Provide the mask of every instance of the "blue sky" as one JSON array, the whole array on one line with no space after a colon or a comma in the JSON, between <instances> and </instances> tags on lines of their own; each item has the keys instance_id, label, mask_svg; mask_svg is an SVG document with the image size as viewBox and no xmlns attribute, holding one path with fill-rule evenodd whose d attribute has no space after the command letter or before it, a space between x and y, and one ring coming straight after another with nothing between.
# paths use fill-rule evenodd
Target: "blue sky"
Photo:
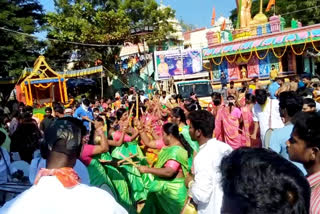
<instances>
[{"instance_id":1,"label":"blue sky","mask_svg":"<svg viewBox=\"0 0 320 214\"><path fill-rule=\"evenodd\" d=\"M215 7L216 13L217 18L222 15L228 17L230 16L230 11L236 7L235 0L163 0L164 4L169 5L176 11L176 16L178 19L182 18L185 22L189 24L193 24L198 27L206 27L210 26L212 14L213 7Z\"/></svg>"},{"instance_id":2,"label":"blue sky","mask_svg":"<svg viewBox=\"0 0 320 214\"><path fill-rule=\"evenodd\" d=\"M217 18L222 15L227 17L230 15L230 11L236 7L235 0L163 0L164 5L170 5L176 12L176 19L183 19L186 23L195 25L197 27L206 27L210 26L211 19L212 13L212 8L215 7L216 13ZM43 5L45 10L50 11L54 11L54 5L53 0L39 0ZM161 0L157 0L158 3Z\"/></svg>"}]
</instances>

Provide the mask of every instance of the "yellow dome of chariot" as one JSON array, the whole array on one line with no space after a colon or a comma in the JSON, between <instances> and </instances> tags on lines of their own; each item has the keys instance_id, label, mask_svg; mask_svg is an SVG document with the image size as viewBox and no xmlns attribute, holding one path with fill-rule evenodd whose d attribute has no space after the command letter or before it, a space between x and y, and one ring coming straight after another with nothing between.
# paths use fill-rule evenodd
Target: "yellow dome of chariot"
<instances>
[{"instance_id":1,"label":"yellow dome of chariot","mask_svg":"<svg viewBox=\"0 0 320 214\"><path fill-rule=\"evenodd\" d=\"M263 12L263 2L264 1L260 0L260 12L254 16L252 23L252 25L259 25L266 24L268 22L268 18Z\"/></svg>"},{"instance_id":2,"label":"yellow dome of chariot","mask_svg":"<svg viewBox=\"0 0 320 214\"><path fill-rule=\"evenodd\" d=\"M261 24L265 24L269 21L268 20L267 16L263 13L259 13L255 15L253 19L254 24L261 25Z\"/></svg>"}]
</instances>

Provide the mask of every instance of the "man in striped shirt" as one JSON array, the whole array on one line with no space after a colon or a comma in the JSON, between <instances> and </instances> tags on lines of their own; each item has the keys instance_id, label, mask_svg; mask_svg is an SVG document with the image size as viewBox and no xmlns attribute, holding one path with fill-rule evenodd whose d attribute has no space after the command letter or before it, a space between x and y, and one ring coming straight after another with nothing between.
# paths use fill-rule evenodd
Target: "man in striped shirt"
<instances>
[{"instance_id":1,"label":"man in striped shirt","mask_svg":"<svg viewBox=\"0 0 320 214\"><path fill-rule=\"evenodd\" d=\"M303 164L307 172L307 178L309 182L311 189L311 193L310 214L316 214L320 213L320 127L319 123L320 119L320 116L315 113L300 113L296 116L293 131L290 138L287 143L287 147L290 159L293 161L299 162Z\"/></svg>"}]
</instances>

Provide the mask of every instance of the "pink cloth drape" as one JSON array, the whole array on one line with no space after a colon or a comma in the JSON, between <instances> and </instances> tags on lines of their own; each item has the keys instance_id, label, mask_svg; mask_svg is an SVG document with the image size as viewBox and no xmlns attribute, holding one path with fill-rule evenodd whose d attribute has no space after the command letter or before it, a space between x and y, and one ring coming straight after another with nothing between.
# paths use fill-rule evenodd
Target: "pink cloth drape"
<instances>
[{"instance_id":1,"label":"pink cloth drape","mask_svg":"<svg viewBox=\"0 0 320 214\"><path fill-rule=\"evenodd\" d=\"M237 113L231 112L230 114L229 110L229 107L225 106L220 108L219 108L215 122L215 129L214 133L216 138L217 139L228 144L234 149L241 148L239 147L245 146L245 139L240 130L239 131L240 127L239 118L238 118L233 115L240 115Z\"/></svg>"}]
</instances>

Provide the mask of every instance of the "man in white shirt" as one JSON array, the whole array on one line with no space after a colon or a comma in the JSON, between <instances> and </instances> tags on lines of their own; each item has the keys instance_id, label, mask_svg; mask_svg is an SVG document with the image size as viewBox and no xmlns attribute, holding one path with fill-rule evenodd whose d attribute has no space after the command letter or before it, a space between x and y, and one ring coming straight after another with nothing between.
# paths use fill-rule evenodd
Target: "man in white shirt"
<instances>
[{"instance_id":1,"label":"man in white shirt","mask_svg":"<svg viewBox=\"0 0 320 214\"><path fill-rule=\"evenodd\" d=\"M266 133L268 129L273 129L280 128L284 127L283 121L281 119L279 111L279 101L276 99L271 99L269 98L266 90L262 89L258 89L255 93L256 93L256 98L257 102L254 107L253 110L253 120L255 125L254 127L254 131L252 135L252 139L256 139L259 128L260 126L260 134L262 142L264 142L264 138Z\"/></svg>"},{"instance_id":2,"label":"man in white shirt","mask_svg":"<svg viewBox=\"0 0 320 214\"><path fill-rule=\"evenodd\" d=\"M22 213L27 214L52 214L56 213L65 214L75 213L79 214L98 213L127 214L126 210L119 205L109 193L101 189L94 187L90 187L81 183L78 175L72 168L80 154L81 148L81 143L86 133L86 128L82 126L82 122L74 118L69 117L56 120L53 126L45 130L45 144L48 148L47 169L41 169L35 179L35 183L32 187L21 194L14 199L8 202L1 208L0 213L13 214L18 214Z\"/></svg>"},{"instance_id":3,"label":"man in white shirt","mask_svg":"<svg viewBox=\"0 0 320 214\"><path fill-rule=\"evenodd\" d=\"M168 100L168 97L166 91L162 91L162 94L160 98L160 102L162 105L166 105Z\"/></svg>"},{"instance_id":4,"label":"man in white shirt","mask_svg":"<svg viewBox=\"0 0 320 214\"><path fill-rule=\"evenodd\" d=\"M144 100L149 98L146 96L145 97L145 93L142 89L139 93L141 103L144 103Z\"/></svg>"},{"instance_id":5,"label":"man in white shirt","mask_svg":"<svg viewBox=\"0 0 320 214\"><path fill-rule=\"evenodd\" d=\"M212 114L207 111L202 110L191 112L188 117L189 132L193 141L198 141L200 148L199 153L195 156L193 166L193 176L189 175L186 179L186 184L189 188L189 195L197 205L198 214L220 214L222 204L223 194L220 183L221 175L219 168L220 163L223 157L231 152L232 148L228 145L215 139L211 139L214 128L214 118Z\"/></svg>"}]
</instances>

